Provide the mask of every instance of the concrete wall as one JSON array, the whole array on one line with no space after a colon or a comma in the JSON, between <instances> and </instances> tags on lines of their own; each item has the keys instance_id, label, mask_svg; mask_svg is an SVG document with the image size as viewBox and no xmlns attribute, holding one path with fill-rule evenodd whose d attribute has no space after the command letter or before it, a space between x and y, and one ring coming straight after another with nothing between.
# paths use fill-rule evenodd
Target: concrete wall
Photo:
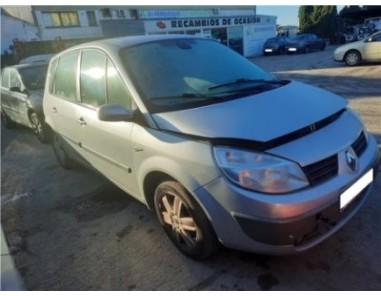
<instances>
[{"instance_id":1,"label":"concrete wall","mask_svg":"<svg viewBox=\"0 0 381 296\"><path fill-rule=\"evenodd\" d=\"M9 46L13 45L13 39L18 39L21 41L35 41L40 39L37 28L33 25L27 22L5 15L1 15L1 54L3 54L5 50L9 50Z\"/></svg>"},{"instance_id":2,"label":"concrete wall","mask_svg":"<svg viewBox=\"0 0 381 296\"><path fill-rule=\"evenodd\" d=\"M248 57L251 56L257 56L262 55L262 51L263 45L267 39L276 36L276 24L270 25L266 25L246 26L244 28L244 56Z\"/></svg>"}]
</instances>

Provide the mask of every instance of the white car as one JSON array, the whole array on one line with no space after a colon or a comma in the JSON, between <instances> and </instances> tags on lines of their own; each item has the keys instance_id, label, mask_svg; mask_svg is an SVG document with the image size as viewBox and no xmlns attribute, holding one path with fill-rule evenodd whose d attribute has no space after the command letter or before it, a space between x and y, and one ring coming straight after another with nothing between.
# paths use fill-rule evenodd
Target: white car
<instances>
[{"instance_id":1,"label":"white car","mask_svg":"<svg viewBox=\"0 0 381 296\"><path fill-rule=\"evenodd\" d=\"M355 66L359 64L363 61L374 62L381 62L381 31L379 31L370 36L366 39L344 45L337 48L334 52L334 61L345 62L349 66Z\"/></svg>"}]
</instances>

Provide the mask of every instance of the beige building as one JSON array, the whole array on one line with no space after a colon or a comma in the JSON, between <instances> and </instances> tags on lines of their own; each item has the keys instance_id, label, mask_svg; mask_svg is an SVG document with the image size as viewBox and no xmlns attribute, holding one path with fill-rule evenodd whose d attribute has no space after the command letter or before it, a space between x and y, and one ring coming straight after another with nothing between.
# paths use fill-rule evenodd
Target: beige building
<instances>
[{"instance_id":1,"label":"beige building","mask_svg":"<svg viewBox=\"0 0 381 296\"><path fill-rule=\"evenodd\" d=\"M187 34L204 36L215 39L246 56L260 55L262 51L262 46L265 40L276 35L276 16L256 15L256 6L148 6L99 6L31 6L32 17L28 16L35 24L36 34L40 40L45 41L63 40L67 42L92 39L148 34Z\"/></svg>"}]
</instances>

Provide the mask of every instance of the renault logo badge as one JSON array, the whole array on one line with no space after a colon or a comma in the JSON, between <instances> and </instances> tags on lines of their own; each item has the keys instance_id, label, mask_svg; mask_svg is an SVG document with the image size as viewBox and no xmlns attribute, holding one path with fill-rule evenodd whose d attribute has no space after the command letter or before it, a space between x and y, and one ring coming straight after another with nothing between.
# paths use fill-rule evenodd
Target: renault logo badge
<instances>
[{"instance_id":1,"label":"renault logo badge","mask_svg":"<svg viewBox=\"0 0 381 296\"><path fill-rule=\"evenodd\" d=\"M347 164L351 169L353 172L357 171L358 167L358 163L356 155L352 152L348 150L348 151L345 152L346 160Z\"/></svg>"}]
</instances>

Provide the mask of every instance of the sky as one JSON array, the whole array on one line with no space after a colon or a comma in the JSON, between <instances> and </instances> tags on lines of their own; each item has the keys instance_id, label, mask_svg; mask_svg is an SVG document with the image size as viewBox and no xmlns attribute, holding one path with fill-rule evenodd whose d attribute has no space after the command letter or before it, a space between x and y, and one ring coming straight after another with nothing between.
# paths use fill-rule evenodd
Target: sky
<instances>
[{"instance_id":1,"label":"sky","mask_svg":"<svg viewBox=\"0 0 381 296\"><path fill-rule=\"evenodd\" d=\"M257 14L277 16L277 24L282 26L293 25L298 26L299 24L298 13L299 5L257 5ZM337 5L337 10L338 12L342 9L343 5Z\"/></svg>"}]
</instances>

